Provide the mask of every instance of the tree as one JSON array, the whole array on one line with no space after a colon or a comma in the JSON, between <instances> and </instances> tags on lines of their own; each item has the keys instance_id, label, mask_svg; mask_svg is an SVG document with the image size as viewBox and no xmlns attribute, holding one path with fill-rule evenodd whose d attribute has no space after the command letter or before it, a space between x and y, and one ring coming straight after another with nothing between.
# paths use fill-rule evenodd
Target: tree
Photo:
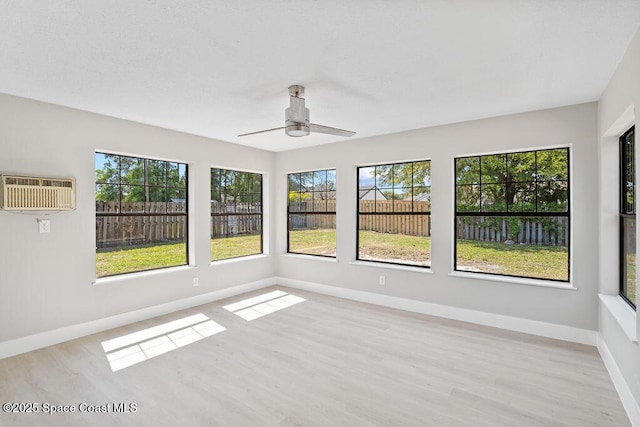
<instances>
[{"instance_id":1,"label":"tree","mask_svg":"<svg viewBox=\"0 0 640 427\"><path fill-rule=\"evenodd\" d=\"M290 209L298 210L303 207L302 203L312 200L327 200L335 198L336 184L336 170L321 170L319 171L296 173L288 175L288 184L289 194L288 194Z\"/></svg>"},{"instance_id":2,"label":"tree","mask_svg":"<svg viewBox=\"0 0 640 427\"><path fill-rule=\"evenodd\" d=\"M212 212L217 213L245 213L249 212L253 213L261 211L262 192L262 182L260 174L232 170L220 169L212 169L211 174L211 190Z\"/></svg>"},{"instance_id":3,"label":"tree","mask_svg":"<svg viewBox=\"0 0 640 427\"><path fill-rule=\"evenodd\" d=\"M186 199L186 165L178 163L109 154L97 153L96 158L96 201L116 201L137 202L165 202L175 199Z\"/></svg>"},{"instance_id":4,"label":"tree","mask_svg":"<svg viewBox=\"0 0 640 427\"><path fill-rule=\"evenodd\" d=\"M567 210L568 156L568 149L554 149L463 158L456 159L456 203L458 211L497 212L562 212Z\"/></svg>"},{"instance_id":5,"label":"tree","mask_svg":"<svg viewBox=\"0 0 640 427\"><path fill-rule=\"evenodd\" d=\"M558 226L556 217L536 217L536 213L549 212L566 212L568 205L568 149L553 149L534 151L480 156L456 159L456 211L461 212L487 212L504 213L506 217L487 216L480 218L478 225L491 227L499 231L505 220L510 235L515 235L519 231L521 218L508 216L509 213L531 213L530 221L542 224L544 229L555 233ZM460 221L471 222L470 217L461 216Z\"/></svg>"},{"instance_id":6,"label":"tree","mask_svg":"<svg viewBox=\"0 0 640 427\"><path fill-rule=\"evenodd\" d=\"M383 165L379 165L371 168L370 173L375 180L376 185L388 200L403 200L409 198L415 198L421 195L429 195L431 184L431 166L430 161L421 161L419 162L411 162Z\"/></svg>"},{"instance_id":7,"label":"tree","mask_svg":"<svg viewBox=\"0 0 640 427\"><path fill-rule=\"evenodd\" d=\"M97 160L99 159L103 163L99 169L96 169L96 200L105 202L110 201L119 201L120 195L119 184L119 165L117 156L100 154L96 154Z\"/></svg>"}]
</instances>

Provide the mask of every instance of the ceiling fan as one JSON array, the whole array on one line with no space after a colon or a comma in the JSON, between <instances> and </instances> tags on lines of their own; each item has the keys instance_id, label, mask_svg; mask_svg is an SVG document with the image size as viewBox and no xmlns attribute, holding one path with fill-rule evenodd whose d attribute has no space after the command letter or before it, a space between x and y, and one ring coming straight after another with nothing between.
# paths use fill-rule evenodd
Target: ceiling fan
<instances>
[{"instance_id":1,"label":"ceiling fan","mask_svg":"<svg viewBox=\"0 0 640 427\"><path fill-rule=\"evenodd\" d=\"M293 85L288 88L290 96L290 107L285 110L285 126L237 135L240 137L278 130L285 129L285 133L289 136L294 137L308 136L310 132L327 134L348 137L354 136L356 132L326 126L312 123L310 123L309 116L309 110L305 106L305 101L304 97L305 91L304 87L300 85Z\"/></svg>"}]
</instances>

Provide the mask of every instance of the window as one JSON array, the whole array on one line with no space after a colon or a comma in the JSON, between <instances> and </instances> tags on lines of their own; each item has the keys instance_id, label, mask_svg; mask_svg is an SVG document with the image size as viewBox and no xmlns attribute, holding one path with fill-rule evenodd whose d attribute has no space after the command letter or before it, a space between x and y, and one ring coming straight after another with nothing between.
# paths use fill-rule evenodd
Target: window
<instances>
[{"instance_id":1,"label":"window","mask_svg":"<svg viewBox=\"0 0 640 427\"><path fill-rule=\"evenodd\" d=\"M555 149L455 158L456 185L455 190L456 212L455 270L569 282L569 211L569 148Z\"/></svg>"},{"instance_id":2,"label":"window","mask_svg":"<svg viewBox=\"0 0 640 427\"><path fill-rule=\"evenodd\" d=\"M211 259L212 261L258 254L263 253L262 238L263 221L262 206L262 174L211 168Z\"/></svg>"},{"instance_id":3,"label":"window","mask_svg":"<svg viewBox=\"0 0 640 427\"><path fill-rule=\"evenodd\" d=\"M188 219L187 190L187 164L103 153L95 153L96 186L96 269L97 277L183 265L188 263L187 242Z\"/></svg>"},{"instance_id":4,"label":"window","mask_svg":"<svg viewBox=\"0 0 640 427\"><path fill-rule=\"evenodd\" d=\"M622 135L620 139L620 294L635 310L636 294L636 243L635 186L634 127Z\"/></svg>"},{"instance_id":5,"label":"window","mask_svg":"<svg viewBox=\"0 0 640 427\"><path fill-rule=\"evenodd\" d=\"M332 257L336 257L336 169L288 174L288 243L287 252L293 253Z\"/></svg>"},{"instance_id":6,"label":"window","mask_svg":"<svg viewBox=\"0 0 640 427\"><path fill-rule=\"evenodd\" d=\"M358 168L358 228L357 259L361 260L426 267L430 267L431 239L431 220L430 216L431 176L430 160L361 167Z\"/></svg>"}]
</instances>

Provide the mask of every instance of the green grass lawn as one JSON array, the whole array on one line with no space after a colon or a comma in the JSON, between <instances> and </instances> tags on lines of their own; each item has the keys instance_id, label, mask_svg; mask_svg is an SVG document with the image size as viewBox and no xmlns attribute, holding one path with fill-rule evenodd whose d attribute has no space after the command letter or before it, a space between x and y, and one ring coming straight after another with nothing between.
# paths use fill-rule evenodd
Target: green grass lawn
<instances>
[{"instance_id":1,"label":"green grass lawn","mask_svg":"<svg viewBox=\"0 0 640 427\"><path fill-rule=\"evenodd\" d=\"M490 273L560 280L568 280L568 247L533 245L510 245L500 242L483 242L463 240L458 240L457 251L457 263L458 269L467 269L471 271L480 271Z\"/></svg>"},{"instance_id":2,"label":"green grass lawn","mask_svg":"<svg viewBox=\"0 0 640 427\"><path fill-rule=\"evenodd\" d=\"M176 244L164 244L105 251L96 253L96 269L97 277L101 277L118 274L182 265L186 264L186 248L184 243Z\"/></svg>"},{"instance_id":3,"label":"green grass lawn","mask_svg":"<svg viewBox=\"0 0 640 427\"><path fill-rule=\"evenodd\" d=\"M359 259L388 262L406 263L423 266L430 266L431 241L431 237L423 237L397 234L381 233L373 231L361 231L359 233Z\"/></svg>"},{"instance_id":4,"label":"green grass lawn","mask_svg":"<svg viewBox=\"0 0 640 427\"><path fill-rule=\"evenodd\" d=\"M636 304L636 257L635 253L633 254L628 254L627 257L627 292L627 296L629 300Z\"/></svg>"},{"instance_id":5,"label":"green grass lawn","mask_svg":"<svg viewBox=\"0 0 640 427\"><path fill-rule=\"evenodd\" d=\"M261 235L243 235L233 237L212 239L210 247L211 249L211 260L219 260L261 253Z\"/></svg>"},{"instance_id":6,"label":"green grass lawn","mask_svg":"<svg viewBox=\"0 0 640 427\"><path fill-rule=\"evenodd\" d=\"M294 230L289 232L289 251L296 253L329 256L336 256L336 233L335 229L317 229L315 230Z\"/></svg>"},{"instance_id":7,"label":"green grass lawn","mask_svg":"<svg viewBox=\"0 0 640 427\"><path fill-rule=\"evenodd\" d=\"M567 280L568 251L566 247L559 247L535 245L509 245L497 242L482 242L458 240L457 253L457 261L458 269L510 275L543 278L558 280ZM96 269L98 277L130 272L160 268L185 264L185 244L181 243L131 248L101 252L97 253L97 264ZM421 237L365 231L359 231L360 259L368 260L409 263L416 265L430 265L431 238ZM290 232L290 252L335 256L336 244L336 230L326 229L324 230L298 230ZM248 235L211 240L211 260L218 260L260 253L260 235ZM629 294L635 301L635 282L629 284ZM635 278L635 270L629 276Z\"/></svg>"},{"instance_id":8,"label":"green grass lawn","mask_svg":"<svg viewBox=\"0 0 640 427\"><path fill-rule=\"evenodd\" d=\"M186 265L186 251L184 242L176 244L166 244L143 246L98 252L95 257L97 262L96 269L97 277L101 277L131 272L156 269L182 265ZM211 260L218 260L261 253L261 243L259 234L227 238L211 239Z\"/></svg>"}]
</instances>

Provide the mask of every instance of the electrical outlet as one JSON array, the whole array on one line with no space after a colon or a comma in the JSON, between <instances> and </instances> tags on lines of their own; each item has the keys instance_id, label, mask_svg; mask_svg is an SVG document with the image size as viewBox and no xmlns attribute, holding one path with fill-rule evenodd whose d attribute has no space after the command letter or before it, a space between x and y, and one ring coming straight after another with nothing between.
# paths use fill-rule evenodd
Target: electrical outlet
<instances>
[{"instance_id":1,"label":"electrical outlet","mask_svg":"<svg viewBox=\"0 0 640 427\"><path fill-rule=\"evenodd\" d=\"M193 278L193 286L195 287L199 286L199 280L196 276L196 278Z\"/></svg>"},{"instance_id":2,"label":"electrical outlet","mask_svg":"<svg viewBox=\"0 0 640 427\"><path fill-rule=\"evenodd\" d=\"M379 285L385 285L386 283L386 279L384 275L380 275L382 276L379 276Z\"/></svg>"},{"instance_id":3,"label":"electrical outlet","mask_svg":"<svg viewBox=\"0 0 640 427\"><path fill-rule=\"evenodd\" d=\"M39 231L39 233L49 233L50 231L50 220L48 219L38 219Z\"/></svg>"}]
</instances>

